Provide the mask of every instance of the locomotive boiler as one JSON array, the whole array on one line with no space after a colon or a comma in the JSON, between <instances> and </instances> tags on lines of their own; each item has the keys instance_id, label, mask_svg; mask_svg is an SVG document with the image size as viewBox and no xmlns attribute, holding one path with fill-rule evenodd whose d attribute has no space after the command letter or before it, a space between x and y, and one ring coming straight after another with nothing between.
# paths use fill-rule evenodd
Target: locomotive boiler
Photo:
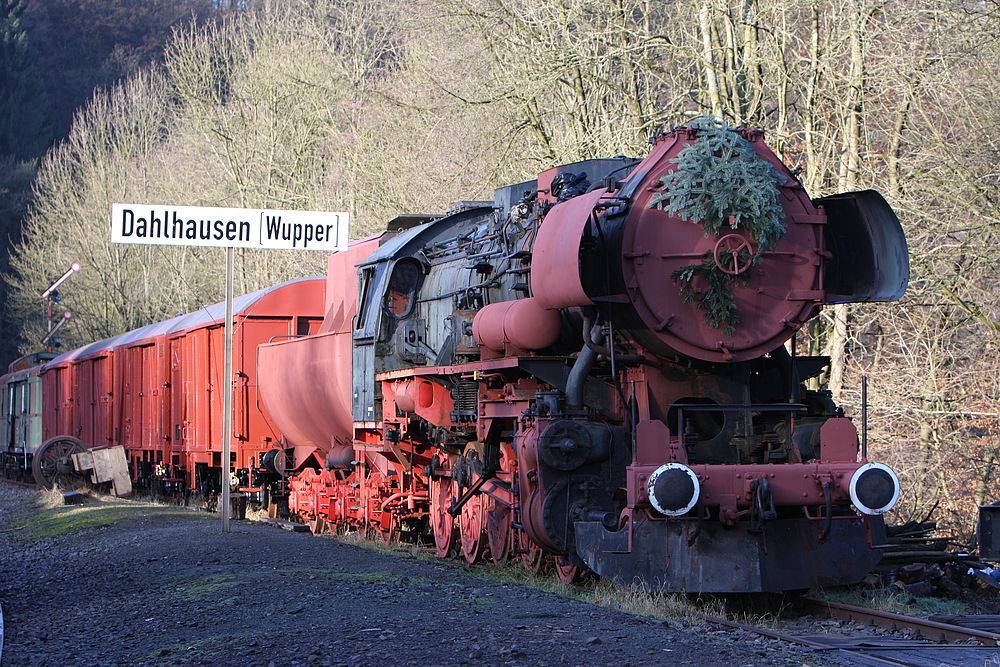
<instances>
[{"instance_id":1,"label":"locomotive boiler","mask_svg":"<svg viewBox=\"0 0 1000 667\"><path fill-rule=\"evenodd\" d=\"M662 591L750 593L856 582L878 561L883 516L899 498L898 479L889 467L866 460L856 427L825 391L807 388L807 381L823 372L829 359L796 354L794 335L827 304L899 299L909 278L906 246L898 220L880 195L869 190L810 200L798 180L762 141L762 132L703 121L654 137L648 157L600 159L549 169L535 180L499 189L491 202L460 202L444 216L399 216L385 234L362 240L329 260L324 322L315 334L259 346L260 393L282 438L273 457L290 477L289 508L317 531L350 527L392 535L430 535L440 556L459 553L467 560L521 558L530 564L552 561L568 581L589 570L623 586Z\"/></svg>"}]
</instances>

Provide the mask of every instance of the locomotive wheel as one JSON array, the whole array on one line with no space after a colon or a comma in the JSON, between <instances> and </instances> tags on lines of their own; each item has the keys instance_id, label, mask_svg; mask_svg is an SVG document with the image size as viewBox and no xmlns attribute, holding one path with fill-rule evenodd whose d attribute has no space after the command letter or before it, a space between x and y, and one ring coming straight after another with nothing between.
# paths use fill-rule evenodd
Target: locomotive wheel
<instances>
[{"instance_id":1,"label":"locomotive wheel","mask_svg":"<svg viewBox=\"0 0 1000 667\"><path fill-rule=\"evenodd\" d=\"M487 499L486 522L486 532L491 558L495 564L500 565L509 558L513 539L512 528L513 513L509 508L491 497Z\"/></svg>"},{"instance_id":2,"label":"locomotive wheel","mask_svg":"<svg viewBox=\"0 0 1000 667\"><path fill-rule=\"evenodd\" d=\"M380 530L380 534L383 544L388 545L398 539L401 525L401 520L399 516L387 510L383 510Z\"/></svg>"},{"instance_id":3,"label":"locomotive wheel","mask_svg":"<svg viewBox=\"0 0 1000 667\"><path fill-rule=\"evenodd\" d=\"M32 463L32 472L37 485L50 489L60 484L67 485L72 480L80 479L73 471L71 455L84 452L86 448L79 439L69 436L59 436L50 439L41 445L34 455Z\"/></svg>"},{"instance_id":4,"label":"locomotive wheel","mask_svg":"<svg viewBox=\"0 0 1000 667\"><path fill-rule=\"evenodd\" d=\"M559 578L564 582L571 585L575 585L584 581L587 577L590 571L586 568L573 565L562 561L561 557L557 556L552 557L555 570Z\"/></svg>"},{"instance_id":5,"label":"locomotive wheel","mask_svg":"<svg viewBox=\"0 0 1000 667\"><path fill-rule=\"evenodd\" d=\"M548 564L548 560L545 555L542 548L531 540L524 531L518 530L515 535L515 539L522 566L531 573L536 574L542 574L545 570Z\"/></svg>"},{"instance_id":6,"label":"locomotive wheel","mask_svg":"<svg viewBox=\"0 0 1000 667\"><path fill-rule=\"evenodd\" d=\"M508 560L514 547L513 514L512 508L501 503L492 497L488 497L486 504L486 531L490 554L493 561L497 566ZM501 479L508 480L514 476L513 452L509 445L504 444L501 450Z\"/></svg>"},{"instance_id":7,"label":"locomotive wheel","mask_svg":"<svg viewBox=\"0 0 1000 667\"><path fill-rule=\"evenodd\" d=\"M455 544L455 518L447 511L455 497L456 485L450 477L438 477L432 475L429 482L430 508L430 522L435 544L437 556L444 558L450 554ZM443 464L450 467L447 454L439 454L434 463L438 465Z\"/></svg>"},{"instance_id":8,"label":"locomotive wheel","mask_svg":"<svg viewBox=\"0 0 1000 667\"><path fill-rule=\"evenodd\" d=\"M462 553L466 561L471 564L479 560L483 557L487 543L486 533L487 523L487 517L485 497L483 494L476 494L469 499L462 508L459 517L459 530Z\"/></svg>"}]
</instances>

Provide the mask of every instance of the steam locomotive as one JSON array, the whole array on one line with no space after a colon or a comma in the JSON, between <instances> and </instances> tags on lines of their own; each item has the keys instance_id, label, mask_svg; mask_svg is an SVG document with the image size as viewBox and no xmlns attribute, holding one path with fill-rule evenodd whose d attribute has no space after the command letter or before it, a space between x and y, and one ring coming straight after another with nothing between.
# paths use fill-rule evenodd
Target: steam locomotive
<instances>
[{"instance_id":1,"label":"steam locomotive","mask_svg":"<svg viewBox=\"0 0 1000 667\"><path fill-rule=\"evenodd\" d=\"M217 368L205 388L199 364L182 361L218 349L219 318L152 329L137 338L168 359L146 375L165 397L145 431L148 442L125 443L133 477L146 486L169 483L211 495L223 469L217 432L190 428L230 381L246 414L234 435L230 482L240 495L293 514L316 531L351 529L431 541L438 555L499 562L517 557L533 568L549 561L570 582L591 571L620 585L656 591L757 593L856 582L876 564L884 531L882 516L899 498L899 480L889 467L868 461L856 427L825 391L806 387L830 360L796 353L795 334L827 304L898 300L909 281L906 245L898 220L880 195L868 190L813 200L763 141L761 132L706 120L656 136L646 159L596 159L550 169L531 181L498 189L493 202L460 202L443 216L400 215L383 234L359 240L329 259L324 296L304 308L274 299L280 332L246 341L234 378L222 379ZM129 409L111 407L104 427L83 438L70 421L43 431L46 444L19 449L21 466L48 452L47 470L65 469L63 448L53 455L46 445L73 437L82 449L121 443L118 425ZM0 379L10 387L30 373L43 385L55 382L54 366L75 369L73 352ZM116 405L128 364L118 363L101 395ZM87 404L94 384L76 383L75 405ZM182 341L202 328L208 337L197 351ZM113 340L97 347L113 359L121 346ZM188 394L209 392L199 405ZM9 424L17 410L4 406Z\"/></svg>"}]
</instances>

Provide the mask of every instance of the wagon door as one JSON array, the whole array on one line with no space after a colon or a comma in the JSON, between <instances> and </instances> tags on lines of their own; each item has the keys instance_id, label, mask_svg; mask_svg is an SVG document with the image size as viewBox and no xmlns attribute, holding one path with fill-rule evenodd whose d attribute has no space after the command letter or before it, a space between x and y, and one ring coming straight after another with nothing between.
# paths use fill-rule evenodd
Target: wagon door
<instances>
[{"instance_id":1,"label":"wagon door","mask_svg":"<svg viewBox=\"0 0 1000 667\"><path fill-rule=\"evenodd\" d=\"M171 386L169 401L170 407L170 418L168 422L170 429L169 435L172 447L172 455L170 463L180 466L182 454L186 447L187 419L187 404L185 400L186 385L184 372L185 366L183 356L183 337L176 337L169 340L167 344L169 349L169 361L168 380Z\"/></svg>"},{"instance_id":2,"label":"wagon door","mask_svg":"<svg viewBox=\"0 0 1000 667\"><path fill-rule=\"evenodd\" d=\"M162 444L162 435L161 412L159 404L162 388L158 365L156 344L140 347L139 352L142 362L141 389L139 393L139 398L141 403L142 425L140 436L140 441L144 459L149 463L157 463Z\"/></svg>"},{"instance_id":3,"label":"wagon door","mask_svg":"<svg viewBox=\"0 0 1000 667\"><path fill-rule=\"evenodd\" d=\"M211 365L210 361L211 357L209 333L206 329L197 329L178 339L178 353L180 357L184 405L182 411L184 417L182 435L184 443L183 454L184 464L188 471L190 481L193 485L195 468L199 464L206 465L210 464L211 426L211 397L213 390L213 382L210 373Z\"/></svg>"},{"instance_id":4,"label":"wagon door","mask_svg":"<svg viewBox=\"0 0 1000 667\"><path fill-rule=\"evenodd\" d=\"M94 431L93 416L96 412L95 397L93 390L93 364L89 361L84 361L76 365L74 374L74 389L73 424L72 435L78 438L89 448L101 443L94 442Z\"/></svg>"},{"instance_id":5,"label":"wagon door","mask_svg":"<svg viewBox=\"0 0 1000 667\"><path fill-rule=\"evenodd\" d=\"M269 449L280 436L263 411L263 405L259 398L256 356L257 347L277 338L281 339L295 334L292 317L278 318L247 318L242 321L234 345L234 369L233 430L234 444L238 446L237 468L253 467L256 462L249 460L260 451Z\"/></svg>"},{"instance_id":6,"label":"wagon door","mask_svg":"<svg viewBox=\"0 0 1000 667\"><path fill-rule=\"evenodd\" d=\"M143 356L141 347L132 347L122 350L123 362L121 372L121 430L119 436L119 443L125 447L130 460L134 463L141 461L143 415L142 409Z\"/></svg>"},{"instance_id":7,"label":"wagon door","mask_svg":"<svg viewBox=\"0 0 1000 667\"><path fill-rule=\"evenodd\" d=\"M110 354L93 359L93 395L95 399L94 422L94 445L113 445L114 432L114 422L113 401L114 397L113 378L113 358Z\"/></svg>"}]
</instances>

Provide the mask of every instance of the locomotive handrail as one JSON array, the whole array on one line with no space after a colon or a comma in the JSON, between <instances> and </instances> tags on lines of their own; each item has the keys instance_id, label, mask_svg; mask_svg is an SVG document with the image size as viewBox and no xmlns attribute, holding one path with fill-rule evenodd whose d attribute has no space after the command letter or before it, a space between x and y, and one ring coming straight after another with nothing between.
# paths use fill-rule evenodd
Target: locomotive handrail
<instances>
[{"instance_id":1,"label":"locomotive handrail","mask_svg":"<svg viewBox=\"0 0 1000 667\"><path fill-rule=\"evenodd\" d=\"M686 411L700 411L709 412L750 410L762 412L769 411L775 412L784 411L799 411L806 410L807 406L803 404L788 403L784 404L777 403L761 404L731 404L727 405L715 404L691 404L677 403L676 406L679 410Z\"/></svg>"},{"instance_id":2,"label":"locomotive handrail","mask_svg":"<svg viewBox=\"0 0 1000 667\"><path fill-rule=\"evenodd\" d=\"M268 345L278 339L287 338L295 339L307 337L307 334L298 334L294 335L290 334L283 335L275 335L268 339Z\"/></svg>"}]
</instances>

